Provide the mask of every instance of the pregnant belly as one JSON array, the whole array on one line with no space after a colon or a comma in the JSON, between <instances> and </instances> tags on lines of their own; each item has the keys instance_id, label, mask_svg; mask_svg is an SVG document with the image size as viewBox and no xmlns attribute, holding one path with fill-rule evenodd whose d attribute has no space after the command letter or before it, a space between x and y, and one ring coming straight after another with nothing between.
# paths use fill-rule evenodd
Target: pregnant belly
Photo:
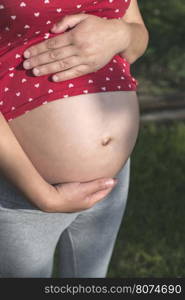
<instances>
[{"instance_id":1,"label":"pregnant belly","mask_svg":"<svg viewBox=\"0 0 185 300\"><path fill-rule=\"evenodd\" d=\"M114 177L120 170L130 155L136 142L139 125L139 113L138 100L135 92L117 91L113 92L95 93L90 94L73 96L68 98L58 99L36 108L27 113L16 118L8 123L22 147L38 171L45 180L52 184L66 182L79 181L81 182L103 177Z\"/></svg>"}]
</instances>

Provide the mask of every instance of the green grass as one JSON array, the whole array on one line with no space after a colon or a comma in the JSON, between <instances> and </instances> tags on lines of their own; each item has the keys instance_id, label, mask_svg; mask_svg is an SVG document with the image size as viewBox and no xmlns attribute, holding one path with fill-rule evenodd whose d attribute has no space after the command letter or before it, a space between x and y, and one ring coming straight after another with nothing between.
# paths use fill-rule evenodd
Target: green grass
<instances>
[{"instance_id":1,"label":"green grass","mask_svg":"<svg viewBox=\"0 0 185 300\"><path fill-rule=\"evenodd\" d=\"M185 277L185 236L184 232L185 226L185 124L176 122L166 125L157 125L151 124L141 126L140 133L134 151L131 158L131 176L129 194L127 206L118 237L109 270L108 277Z\"/></svg>"}]
</instances>

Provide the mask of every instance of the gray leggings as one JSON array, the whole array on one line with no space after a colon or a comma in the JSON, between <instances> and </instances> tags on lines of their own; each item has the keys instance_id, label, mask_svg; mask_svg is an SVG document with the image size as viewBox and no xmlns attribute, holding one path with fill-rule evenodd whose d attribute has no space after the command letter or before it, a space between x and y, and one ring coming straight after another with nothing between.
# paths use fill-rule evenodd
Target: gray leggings
<instances>
[{"instance_id":1,"label":"gray leggings","mask_svg":"<svg viewBox=\"0 0 185 300\"><path fill-rule=\"evenodd\" d=\"M126 164L116 176L119 180L118 183L108 196L91 208L77 213L47 213L38 209L29 202L21 192L1 175L0 178L0 277L4 278L37 277L51 277L53 268L53 260L56 247L58 244L59 262L58 260L59 276L63 278L67 277L76 278L102 278L106 277L108 268L115 242L127 201L130 173L130 157Z\"/></svg>"}]
</instances>

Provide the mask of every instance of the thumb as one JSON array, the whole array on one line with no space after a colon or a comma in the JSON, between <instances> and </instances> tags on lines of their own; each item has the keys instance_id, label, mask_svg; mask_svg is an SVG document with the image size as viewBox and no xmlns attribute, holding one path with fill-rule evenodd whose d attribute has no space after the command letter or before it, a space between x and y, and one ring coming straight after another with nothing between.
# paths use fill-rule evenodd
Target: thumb
<instances>
[{"instance_id":1,"label":"thumb","mask_svg":"<svg viewBox=\"0 0 185 300\"><path fill-rule=\"evenodd\" d=\"M59 33L64 31L68 29L69 28L71 28L78 24L82 21L88 17L88 15L84 13L80 13L78 14L70 15L66 15L63 19L56 23L51 29L52 32L55 33Z\"/></svg>"},{"instance_id":2,"label":"thumb","mask_svg":"<svg viewBox=\"0 0 185 300\"><path fill-rule=\"evenodd\" d=\"M81 183L81 191L83 191L87 196L97 192L101 190L104 190L111 187L111 188L115 185L117 184L117 179L107 178L108 179L104 179L100 178L102 179L93 180L88 182L85 182Z\"/></svg>"}]
</instances>

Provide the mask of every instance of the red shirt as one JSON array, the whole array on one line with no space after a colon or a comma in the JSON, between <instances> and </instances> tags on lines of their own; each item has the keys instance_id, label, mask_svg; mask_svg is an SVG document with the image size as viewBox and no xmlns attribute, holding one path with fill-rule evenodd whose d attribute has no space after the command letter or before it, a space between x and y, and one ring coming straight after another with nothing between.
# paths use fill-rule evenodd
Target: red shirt
<instances>
[{"instance_id":1,"label":"red shirt","mask_svg":"<svg viewBox=\"0 0 185 300\"><path fill-rule=\"evenodd\" d=\"M41 105L59 98L64 98L81 94L106 92L111 91L131 91L136 90L137 83L130 73L130 66L128 62L119 55L115 55L105 66L97 71L78 77L60 82L55 82L51 80L51 74L40 76L34 76L31 70L25 70L22 65L24 60L23 54L26 49L32 45L40 42L57 35L57 34L49 32L54 24L68 14L74 14L82 12L95 15L100 17L113 18L122 18L129 6L131 0L66 0L40 0L34 1L22 0L0 0L0 110L7 121L9 121Z\"/></svg>"}]
</instances>

